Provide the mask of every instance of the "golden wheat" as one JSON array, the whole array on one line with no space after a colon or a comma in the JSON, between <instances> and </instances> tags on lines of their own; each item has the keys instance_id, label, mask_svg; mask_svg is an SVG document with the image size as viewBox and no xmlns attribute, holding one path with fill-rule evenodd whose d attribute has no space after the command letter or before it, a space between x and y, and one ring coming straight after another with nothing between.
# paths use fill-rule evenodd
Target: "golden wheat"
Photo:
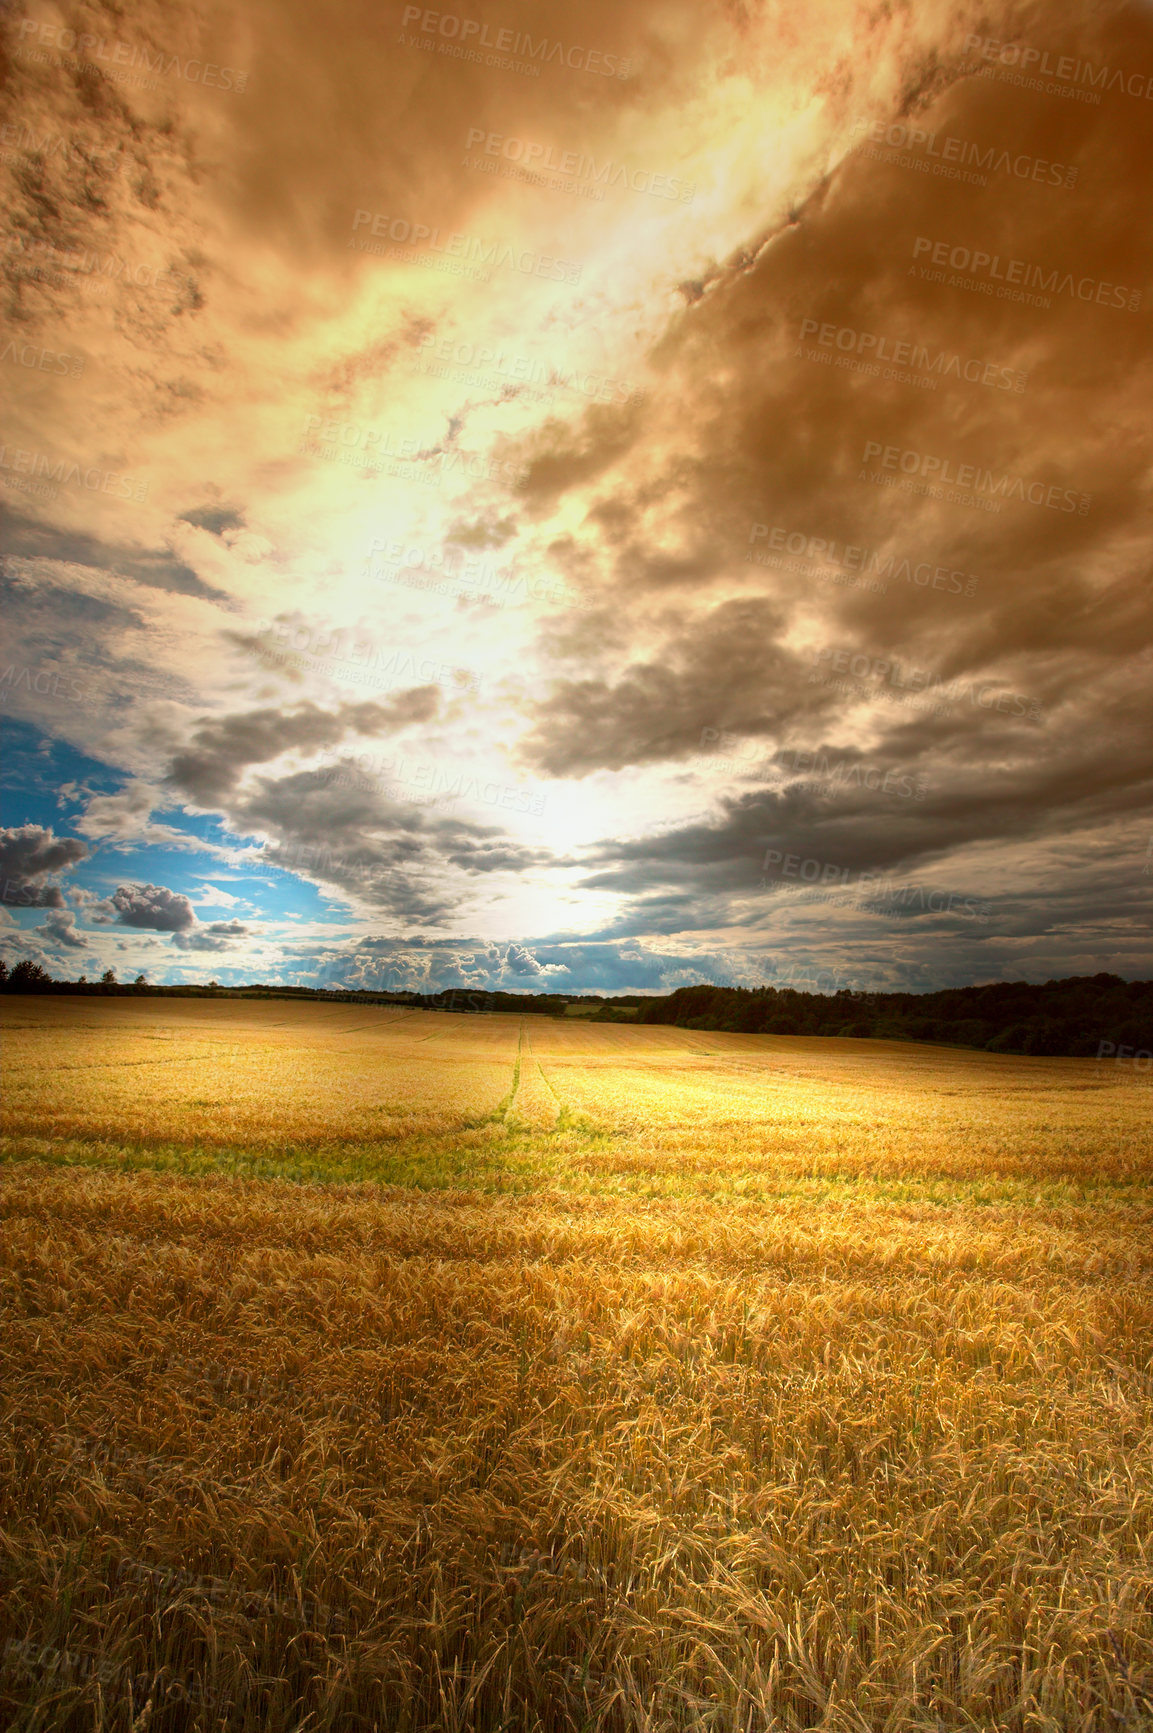
<instances>
[{"instance_id":1,"label":"golden wheat","mask_svg":"<svg viewBox=\"0 0 1153 1733\"><path fill-rule=\"evenodd\" d=\"M508 1729L1075 1729L1088 1733L1153 1726L1153 1237L1146 1089L1088 1062L1019 1060L874 1043L822 1042L282 1004L21 1001L6 1045L16 1065L4 1187L3 1612L0 1617L0 1706L19 1728ZM311 1142L343 1171L353 1149L421 1148L420 1184L452 1157L470 1190L149 1171L181 1143L226 1166L238 1137L265 1152ZM388 1123L356 1141L382 1098Z\"/></svg>"}]
</instances>

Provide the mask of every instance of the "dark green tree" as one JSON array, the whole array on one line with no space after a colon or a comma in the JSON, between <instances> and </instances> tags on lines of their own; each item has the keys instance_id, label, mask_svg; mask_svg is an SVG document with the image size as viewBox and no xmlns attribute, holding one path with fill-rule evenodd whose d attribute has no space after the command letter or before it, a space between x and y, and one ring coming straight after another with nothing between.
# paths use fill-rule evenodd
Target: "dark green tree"
<instances>
[{"instance_id":1,"label":"dark green tree","mask_svg":"<svg viewBox=\"0 0 1153 1733\"><path fill-rule=\"evenodd\" d=\"M43 966L29 959L24 959L15 965L5 985L6 991L20 993L33 993L45 991L52 983L52 979Z\"/></svg>"}]
</instances>

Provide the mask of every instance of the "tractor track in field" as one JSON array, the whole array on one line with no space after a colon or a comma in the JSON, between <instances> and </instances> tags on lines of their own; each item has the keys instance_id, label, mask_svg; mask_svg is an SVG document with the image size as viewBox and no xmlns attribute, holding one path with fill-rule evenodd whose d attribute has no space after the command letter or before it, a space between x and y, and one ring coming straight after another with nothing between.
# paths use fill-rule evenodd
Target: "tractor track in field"
<instances>
[{"instance_id":1,"label":"tractor track in field","mask_svg":"<svg viewBox=\"0 0 1153 1733\"><path fill-rule=\"evenodd\" d=\"M522 1021L514 1067L512 1092L503 1117L507 1129L556 1132L561 1113L561 1102L533 1052L526 1027Z\"/></svg>"}]
</instances>

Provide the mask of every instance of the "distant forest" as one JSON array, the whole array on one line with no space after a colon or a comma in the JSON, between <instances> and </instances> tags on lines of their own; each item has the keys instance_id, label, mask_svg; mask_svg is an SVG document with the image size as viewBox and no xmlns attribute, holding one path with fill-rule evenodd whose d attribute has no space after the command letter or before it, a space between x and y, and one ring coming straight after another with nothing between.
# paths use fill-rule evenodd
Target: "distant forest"
<instances>
[{"instance_id":1,"label":"distant forest","mask_svg":"<svg viewBox=\"0 0 1153 1733\"><path fill-rule=\"evenodd\" d=\"M1128 982L1108 972L1041 983L1003 982L924 993L840 991L827 995L777 987L735 988L702 984L679 988L668 996L516 993L457 988L431 994L257 984L245 986L147 984L140 976L132 983L118 983L110 970L98 983L54 981L41 966L25 960L10 972L0 961L0 990L16 993L174 997L280 998L400 1005L445 1012L542 1014L563 1017L578 1009L591 1021L675 1026L700 1030L915 1041L1029 1055L1115 1058L1143 1070L1153 1067L1153 981Z\"/></svg>"},{"instance_id":2,"label":"distant forest","mask_svg":"<svg viewBox=\"0 0 1153 1733\"><path fill-rule=\"evenodd\" d=\"M639 1021L699 1029L757 1033L859 1037L938 1043L1020 1054L1135 1058L1139 1053L1145 1065L1153 1063L1153 981L1127 982L1109 973L1043 983L1004 982L925 993L856 993L845 989L831 996L771 988L745 989L699 985L679 989L668 997L645 1002Z\"/></svg>"}]
</instances>

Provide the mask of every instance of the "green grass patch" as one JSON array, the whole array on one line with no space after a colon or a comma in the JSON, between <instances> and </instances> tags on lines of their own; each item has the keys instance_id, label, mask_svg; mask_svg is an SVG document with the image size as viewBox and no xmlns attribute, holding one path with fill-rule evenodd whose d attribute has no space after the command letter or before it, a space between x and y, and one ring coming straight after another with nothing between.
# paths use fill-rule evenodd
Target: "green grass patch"
<instances>
[{"instance_id":1,"label":"green grass patch","mask_svg":"<svg viewBox=\"0 0 1153 1733\"><path fill-rule=\"evenodd\" d=\"M452 1136L302 1147L289 1144L279 1151L164 1143L150 1144L14 1135L0 1138L0 1162L34 1160L54 1165L172 1173L187 1176L215 1174L309 1184L377 1184L423 1191L459 1191L710 1202L728 1201L741 1206L826 1208L836 1210L865 1203L945 1212L976 1207L997 1211L1148 1210L1153 1202L1153 1179L1044 1182L1012 1175L965 1180L929 1176L899 1179L862 1172L770 1176L687 1167L630 1165L627 1140L574 1119L564 1110L555 1133L521 1130L492 1117Z\"/></svg>"}]
</instances>

